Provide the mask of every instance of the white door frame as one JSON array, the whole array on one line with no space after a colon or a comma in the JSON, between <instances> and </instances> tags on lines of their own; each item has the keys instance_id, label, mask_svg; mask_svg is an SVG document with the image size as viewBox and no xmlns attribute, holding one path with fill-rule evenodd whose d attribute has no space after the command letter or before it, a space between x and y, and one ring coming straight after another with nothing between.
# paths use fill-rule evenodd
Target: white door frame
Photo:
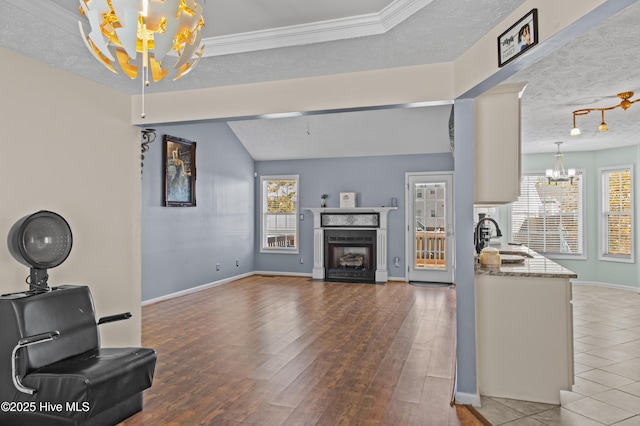
<instances>
[{"instance_id":1,"label":"white door frame","mask_svg":"<svg viewBox=\"0 0 640 426\"><path fill-rule=\"evenodd\" d=\"M441 275L446 275L442 282L454 282L455 274L455 241L454 222L455 218L454 201L453 171L443 171L441 172L405 172L405 188L406 193L405 202L405 256L406 262L405 281L409 282L411 277L411 270L414 261L415 237L411 238L412 223L414 222L414 203L410 197L413 197L412 190L410 183L411 178L417 177L434 178L440 176L450 179L451 191L451 197L447 200L447 208L450 209L449 222L447 225L447 242L446 246L447 256L447 272Z\"/></svg>"}]
</instances>

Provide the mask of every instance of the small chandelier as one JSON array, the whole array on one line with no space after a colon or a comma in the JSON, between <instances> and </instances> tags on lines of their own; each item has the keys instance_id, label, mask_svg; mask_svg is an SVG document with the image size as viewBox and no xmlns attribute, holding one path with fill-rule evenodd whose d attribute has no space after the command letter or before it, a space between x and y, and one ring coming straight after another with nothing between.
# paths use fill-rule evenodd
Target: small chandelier
<instances>
[{"instance_id":1,"label":"small chandelier","mask_svg":"<svg viewBox=\"0 0 640 426\"><path fill-rule=\"evenodd\" d=\"M553 183L557 185L558 182L565 182L569 181L572 185L574 179L576 175L576 169L567 169L566 172L563 162L563 155L560 151L560 146L563 142L554 142L557 146L557 152L555 155L555 163L553 169L546 169L546 177L549 184Z\"/></svg>"},{"instance_id":2,"label":"small chandelier","mask_svg":"<svg viewBox=\"0 0 640 426\"><path fill-rule=\"evenodd\" d=\"M117 62L124 73L132 79L136 79L140 74L142 82L142 110L141 117L144 118L144 88L149 85L149 70L154 83L164 79L170 71L161 65L170 51L177 58L173 67L176 71L174 81L191 71L202 57L205 45L201 44L201 30L205 24L202 17L203 7L194 0L80 0L80 13L89 20L91 30L87 35L79 21L80 32L89 50L99 62L114 73L118 73L112 64Z\"/></svg>"},{"instance_id":3,"label":"small chandelier","mask_svg":"<svg viewBox=\"0 0 640 426\"><path fill-rule=\"evenodd\" d=\"M573 126L570 133L571 136L577 136L582 134L576 123L576 117L586 115L593 111L601 111L601 123L598 128L601 133L609 130L604 117L606 111L621 108L626 111L633 103L640 101L640 98L632 101L628 99L634 96L634 92L630 91L628 92L623 92L616 95L622 101L618 104L610 107L596 108L589 108L573 111Z\"/></svg>"}]
</instances>

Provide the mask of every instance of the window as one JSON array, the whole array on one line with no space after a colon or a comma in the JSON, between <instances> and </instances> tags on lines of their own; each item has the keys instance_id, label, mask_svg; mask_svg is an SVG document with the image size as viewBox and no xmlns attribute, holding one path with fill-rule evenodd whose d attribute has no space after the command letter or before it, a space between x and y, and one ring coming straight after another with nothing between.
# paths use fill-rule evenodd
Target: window
<instances>
[{"instance_id":1,"label":"window","mask_svg":"<svg viewBox=\"0 0 640 426\"><path fill-rule=\"evenodd\" d=\"M511 206L511 241L524 244L533 250L549 257L585 258L583 227L584 220L583 201L584 172L577 171L573 183L568 182L553 184L549 184L545 176L540 173L525 174L521 179L520 196Z\"/></svg>"},{"instance_id":2,"label":"window","mask_svg":"<svg viewBox=\"0 0 640 426\"><path fill-rule=\"evenodd\" d=\"M599 231L600 239L600 246L599 259L624 262L634 262L633 243L633 212L632 189L632 166L621 166L614 168L605 168L599 169L600 179L600 210L601 214Z\"/></svg>"},{"instance_id":3,"label":"window","mask_svg":"<svg viewBox=\"0 0 640 426\"><path fill-rule=\"evenodd\" d=\"M261 234L261 252L267 252L298 253L298 236L298 175L288 175L284 176L261 176L262 223Z\"/></svg>"}]
</instances>

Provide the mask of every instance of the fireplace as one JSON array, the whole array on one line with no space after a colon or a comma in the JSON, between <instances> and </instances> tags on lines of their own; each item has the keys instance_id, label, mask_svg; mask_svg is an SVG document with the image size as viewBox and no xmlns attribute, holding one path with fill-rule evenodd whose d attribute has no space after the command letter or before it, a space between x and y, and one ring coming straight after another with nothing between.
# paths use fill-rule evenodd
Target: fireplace
<instances>
[{"instance_id":1,"label":"fireplace","mask_svg":"<svg viewBox=\"0 0 640 426\"><path fill-rule=\"evenodd\" d=\"M312 279L335 281L377 283L386 283L388 279L387 256L387 235L388 213L398 207L357 207L353 208L307 208L313 213L314 227L314 262Z\"/></svg>"},{"instance_id":2,"label":"fireplace","mask_svg":"<svg viewBox=\"0 0 640 426\"><path fill-rule=\"evenodd\" d=\"M376 230L369 230L326 229L324 233L325 237L324 247L325 253L325 281L341 281L352 282L375 283L376 257Z\"/></svg>"}]
</instances>

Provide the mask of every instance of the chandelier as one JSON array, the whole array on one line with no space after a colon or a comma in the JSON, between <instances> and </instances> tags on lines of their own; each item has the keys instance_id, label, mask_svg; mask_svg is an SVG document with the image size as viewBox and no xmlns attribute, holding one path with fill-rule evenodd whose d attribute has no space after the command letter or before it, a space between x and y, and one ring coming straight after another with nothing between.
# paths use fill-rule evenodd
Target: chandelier
<instances>
[{"instance_id":1,"label":"chandelier","mask_svg":"<svg viewBox=\"0 0 640 426\"><path fill-rule=\"evenodd\" d=\"M201 41L201 30L205 24L202 17L203 7L194 0L80 0L80 13L88 19L92 31L86 34L80 21L79 27L84 41L92 55L108 69L117 74L114 63L118 62L120 70L132 79L141 77L142 85L142 110L141 117L144 118L144 88L149 85L149 71L154 82L164 79L169 73L169 69L162 64L167 62L166 55L175 57L174 70L174 81L180 78L193 69L203 55L204 44L200 45Z\"/></svg>"},{"instance_id":2,"label":"chandelier","mask_svg":"<svg viewBox=\"0 0 640 426\"><path fill-rule=\"evenodd\" d=\"M574 179L576 175L576 169L567 169L566 172L563 162L563 155L560 151L560 145L564 142L554 142L557 146L557 152L555 155L555 161L553 169L546 169L546 177L549 184L554 183L557 185L558 182L565 182L569 181L572 185Z\"/></svg>"},{"instance_id":3,"label":"chandelier","mask_svg":"<svg viewBox=\"0 0 640 426\"><path fill-rule=\"evenodd\" d=\"M626 111L633 103L640 101L640 98L632 101L628 99L634 96L634 92L630 91L628 92L624 92L617 94L617 97L621 99L621 103L610 107L578 109L580 110L573 111L573 126L570 135L575 136L581 135L581 131L576 124L576 116L582 116L594 111L601 111L601 123L597 129L601 132L608 131L608 125L606 124L604 116L606 111L621 108Z\"/></svg>"}]
</instances>

